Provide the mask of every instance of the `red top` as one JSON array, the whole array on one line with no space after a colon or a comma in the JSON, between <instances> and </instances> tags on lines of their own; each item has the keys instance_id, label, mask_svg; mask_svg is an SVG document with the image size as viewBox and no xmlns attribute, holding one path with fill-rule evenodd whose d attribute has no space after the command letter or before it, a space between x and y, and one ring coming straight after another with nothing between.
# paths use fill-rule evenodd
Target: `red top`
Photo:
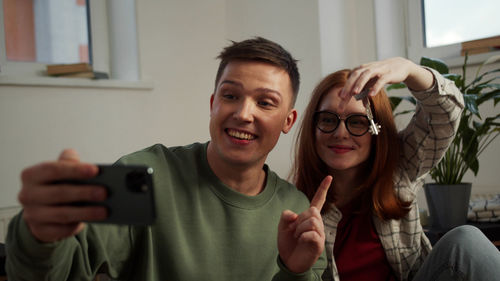
<instances>
[{"instance_id":1,"label":"red top","mask_svg":"<svg viewBox=\"0 0 500 281\"><path fill-rule=\"evenodd\" d=\"M362 214L355 212L353 206L350 204L339 210L342 212L342 218L338 224L336 237L334 245L334 256L340 278L341 281L361 280L382 281L396 281L395 277L388 261L372 220L370 214Z\"/></svg>"}]
</instances>

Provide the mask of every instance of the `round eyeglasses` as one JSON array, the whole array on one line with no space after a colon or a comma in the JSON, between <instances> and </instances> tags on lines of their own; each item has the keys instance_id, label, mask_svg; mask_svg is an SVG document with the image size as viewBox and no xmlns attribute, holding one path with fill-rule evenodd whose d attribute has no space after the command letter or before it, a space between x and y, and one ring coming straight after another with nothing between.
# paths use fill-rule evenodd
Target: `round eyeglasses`
<instances>
[{"instance_id":1,"label":"round eyeglasses","mask_svg":"<svg viewBox=\"0 0 500 281\"><path fill-rule=\"evenodd\" d=\"M317 128L321 131L325 133L330 133L336 130L339 125L341 120L344 121L347 130L351 135L356 136L361 136L367 133L370 129L370 123L369 119L366 115L360 114L352 114L345 118L341 118L338 114L330 111L319 111L314 113L314 121Z\"/></svg>"}]
</instances>

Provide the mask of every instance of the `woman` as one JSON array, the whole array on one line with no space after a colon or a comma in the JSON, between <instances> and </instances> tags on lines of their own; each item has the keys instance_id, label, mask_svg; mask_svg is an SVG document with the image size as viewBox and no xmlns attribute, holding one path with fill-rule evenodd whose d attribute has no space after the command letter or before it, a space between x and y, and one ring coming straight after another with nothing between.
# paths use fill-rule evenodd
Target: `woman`
<instances>
[{"instance_id":1,"label":"woman","mask_svg":"<svg viewBox=\"0 0 500 281\"><path fill-rule=\"evenodd\" d=\"M333 175L333 181L322 213L325 227L328 267L323 276L324 280L487 280L500 277L500 254L478 229L471 227L460 227L445 235L433 250L420 225L416 195L430 169L436 165L453 139L464 104L462 95L452 82L444 78L436 71L419 66L404 58L394 58L365 64L353 70L342 70L328 75L315 88L304 116L297 140L296 160L293 172L295 184L311 199L324 176ZM418 101L415 114L408 126L398 134L395 126L389 101L383 89L383 85L404 82ZM351 98L364 94L363 88L369 91L368 97L358 100ZM460 241L474 240L474 245ZM475 258L462 258L471 254Z\"/></svg>"}]
</instances>

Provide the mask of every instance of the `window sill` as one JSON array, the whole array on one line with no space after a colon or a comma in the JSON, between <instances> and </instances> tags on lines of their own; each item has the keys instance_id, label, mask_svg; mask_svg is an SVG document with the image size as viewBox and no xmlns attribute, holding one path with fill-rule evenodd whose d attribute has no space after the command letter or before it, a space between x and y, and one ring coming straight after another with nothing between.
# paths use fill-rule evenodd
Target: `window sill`
<instances>
[{"instance_id":1,"label":"window sill","mask_svg":"<svg viewBox=\"0 0 500 281\"><path fill-rule=\"evenodd\" d=\"M45 77L37 77L15 76L0 75L0 86L20 86L37 87L41 86L48 87L66 87L89 88L102 88L125 89L147 90L151 90L155 87L153 81L143 81L107 80L108 79L96 80L82 78L67 78Z\"/></svg>"},{"instance_id":2,"label":"window sill","mask_svg":"<svg viewBox=\"0 0 500 281\"><path fill-rule=\"evenodd\" d=\"M467 65L470 66L475 65L479 65L483 63L488 59L493 56L495 56L500 55L500 51L493 51L489 52L469 55L468 58ZM449 67L460 67L463 65L465 58L464 56L451 56L453 57L441 58L441 59L445 61Z\"/></svg>"}]
</instances>

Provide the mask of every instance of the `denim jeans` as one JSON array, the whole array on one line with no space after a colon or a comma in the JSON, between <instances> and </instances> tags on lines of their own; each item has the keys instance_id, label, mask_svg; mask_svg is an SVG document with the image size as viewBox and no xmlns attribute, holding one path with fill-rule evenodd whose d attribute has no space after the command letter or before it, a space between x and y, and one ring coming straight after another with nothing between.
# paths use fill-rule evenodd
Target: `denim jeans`
<instances>
[{"instance_id":1,"label":"denim jeans","mask_svg":"<svg viewBox=\"0 0 500 281\"><path fill-rule=\"evenodd\" d=\"M480 230L472 226L466 225L455 228L444 235L433 248L430 254L412 281L461 281L465 280L476 281L496 281L500 280L500 252L484 235Z\"/></svg>"}]
</instances>

